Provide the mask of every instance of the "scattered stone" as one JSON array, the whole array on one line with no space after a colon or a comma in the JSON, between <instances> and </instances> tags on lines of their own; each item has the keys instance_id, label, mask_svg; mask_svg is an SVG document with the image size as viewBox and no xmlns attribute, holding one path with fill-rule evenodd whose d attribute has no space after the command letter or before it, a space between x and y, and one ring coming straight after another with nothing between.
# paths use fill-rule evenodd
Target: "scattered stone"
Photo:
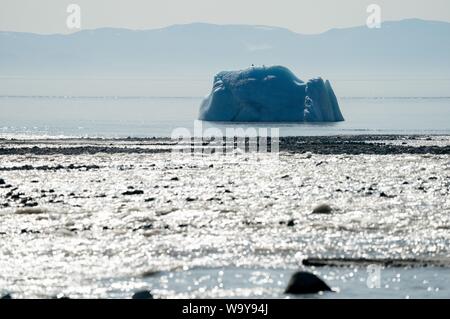
<instances>
[{"instance_id":1,"label":"scattered stone","mask_svg":"<svg viewBox=\"0 0 450 319\"><path fill-rule=\"evenodd\" d=\"M173 177L169 180L174 181L179 181L179 178L177 177Z\"/></svg>"},{"instance_id":2,"label":"scattered stone","mask_svg":"<svg viewBox=\"0 0 450 319\"><path fill-rule=\"evenodd\" d=\"M22 199L20 198L26 194L21 193L17 193L15 194L11 192L10 192L6 194L6 197L10 197L11 199L16 201L17 200Z\"/></svg>"},{"instance_id":3,"label":"scattered stone","mask_svg":"<svg viewBox=\"0 0 450 319\"><path fill-rule=\"evenodd\" d=\"M23 208L15 211L15 214L29 215L34 214L41 214L46 212L46 210L39 208Z\"/></svg>"},{"instance_id":4,"label":"scattered stone","mask_svg":"<svg viewBox=\"0 0 450 319\"><path fill-rule=\"evenodd\" d=\"M294 219L292 219L288 221L287 224L288 227L292 227L295 226L295 222Z\"/></svg>"},{"instance_id":5,"label":"scattered stone","mask_svg":"<svg viewBox=\"0 0 450 319\"><path fill-rule=\"evenodd\" d=\"M301 271L303 272L298 272L293 275L292 276L285 291L286 294L312 294L320 292L329 291L333 290L321 279L315 275L311 273Z\"/></svg>"},{"instance_id":6,"label":"scattered stone","mask_svg":"<svg viewBox=\"0 0 450 319\"><path fill-rule=\"evenodd\" d=\"M141 277L145 278L152 277L156 276L160 274L160 271L154 270L147 270L149 271L144 271L141 275Z\"/></svg>"},{"instance_id":7,"label":"scattered stone","mask_svg":"<svg viewBox=\"0 0 450 319\"><path fill-rule=\"evenodd\" d=\"M7 294L2 296L1 295L0 299L5 300L13 299L11 295L9 294Z\"/></svg>"},{"instance_id":8,"label":"scattered stone","mask_svg":"<svg viewBox=\"0 0 450 319\"><path fill-rule=\"evenodd\" d=\"M321 162L316 163L316 166L319 166L325 163L324 161L319 161Z\"/></svg>"},{"instance_id":9,"label":"scattered stone","mask_svg":"<svg viewBox=\"0 0 450 319\"><path fill-rule=\"evenodd\" d=\"M5 185L6 184L4 180L5 179L0 178L0 185Z\"/></svg>"},{"instance_id":10,"label":"scattered stone","mask_svg":"<svg viewBox=\"0 0 450 319\"><path fill-rule=\"evenodd\" d=\"M149 223L151 224L146 224L138 227L132 230L134 231L141 230L141 229L144 230L148 230L153 228L153 224Z\"/></svg>"},{"instance_id":11,"label":"scattered stone","mask_svg":"<svg viewBox=\"0 0 450 319\"><path fill-rule=\"evenodd\" d=\"M122 195L126 196L135 195L140 195L144 194L144 191L140 190L128 190L130 191L123 192Z\"/></svg>"},{"instance_id":12,"label":"scattered stone","mask_svg":"<svg viewBox=\"0 0 450 319\"><path fill-rule=\"evenodd\" d=\"M397 196L394 195L387 195L386 193L382 192L380 193L380 197L389 198L393 198Z\"/></svg>"},{"instance_id":13,"label":"scattered stone","mask_svg":"<svg viewBox=\"0 0 450 319\"><path fill-rule=\"evenodd\" d=\"M187 200L186 201L190 202L198 200L195 198L189 197L185 199Z\"/></svg>"},{"instance_id":14,"label":"scattered stone","mask_svg":"<svg viewBox=\"0 0 450 319\"><path fill-rule=\"evenodd\" d=\"M26 229L22 229L20 233L23 234L39 234L40 232L41 231L37 231Z\"/></svg>"},{"instance_id":15,"label":"scattered stone","mask_svg":"<svg viewBox=\"0 0 450 319\"><path fill-rule=\"evenodd\" d=\"M289 175L285 175L280 178L283 179L289 178Z\"/></svg>"},{"instance_id":16,"label":"scattered stone","mask_svg":"<svg viewBox=\"0 0 450 319\"><path fill-rule=\"evenodd\" d=\"M450 267L450 261L448 258L444 258L404 259L394 259L390 258L378 259L354 258L313 258L302 259L302 265L309 267L365 267L371 265L378 265L386 267L404 268L406 267L410 268L437 267L442 267L446 268Z\"/></svg>"},{"instance_id":17,"label":"scattered stone","mask_svg":"<svg viewBox=\"0 0 450 319\"><path fill-rule=\"evenodd\" d=\"M96 165L79 165L79 166L72 164L71 164L66 167L62 166L63 165L50 166L46 165L42 166L36 166L36 167L29 165L18 166L8 167L0 167L0 171L20 171L39 170L46 171L53 170L53 171L66 169L67 170L71 169L74 170L84 170L86 171L91 170L95 170L100 169L100 167Z\"/></svg>"},{"instance_id":18,"label":"scattered stone","mask_svg":"<svg viewBox=\"0 0 450 319\"><path fill-rule=\"evenodd\" d=\"M322 204L315 207L312 212L314 214L330 214L332 212L332 208L327 204Z\"/></svg>"},{"instance_id":19,"label":"scattered stone","mask_svg":"<svg viewBox=\"0 0 450 319\"><path fill-rule=\"evenodd\" d=\"M133 294L132 299L153 299L153 297L149 290L145 290L143 291L139 291Z\"/></svg>"},{"instance_id":20,"label":"scattered stone","mask_svg":"<svg viewBox=\"0 0 450 319\"><path fill-rule=\"evenodd\" d=\"M24 203L24 207L34 207L38 206L38 203L36 202L30 202L28 201Z\"/></svg>"},{"instance_id":21,"label":"scattered stone","mask_svg":"<svg viewBox=\"0 0 450 319\"><path fill-rule=\"evenodd\" d=\"M151 197L146 199L145 198L145 202L151 202L157 199L153 197Z\"/></svg>"}]
</instances>

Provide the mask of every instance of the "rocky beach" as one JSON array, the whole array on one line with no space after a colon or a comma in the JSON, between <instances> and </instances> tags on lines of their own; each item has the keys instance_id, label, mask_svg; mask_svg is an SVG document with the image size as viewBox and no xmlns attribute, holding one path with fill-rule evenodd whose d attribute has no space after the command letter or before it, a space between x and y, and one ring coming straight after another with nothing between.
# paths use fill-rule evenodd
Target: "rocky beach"
<instances>
[{"instance_id":1,"label":"rocky beach","mask_svg":"<svg viewBox=\"0 0 450 319\"><path fill-rule=\"evenodd\" d=\"M172 152L174 142L166 138L90 139L0 139L0 295L9 294L15 297L50 298L56 296L129 298L137 291L149 289L155 298L194 297L266 297L285 298L284 291L291 275L298 270L310 271L320 276L338 293L321 293L320 297L346 298L354 296L375 297L449 297L450 282L444 277L450 266L450 136L359 135L361 136L289 137L280 138L279 153L276 158L269 154L191 156ZM381 289L370 289L366 286L367 266L380 266Z\"/></svg>"}]
</instances>

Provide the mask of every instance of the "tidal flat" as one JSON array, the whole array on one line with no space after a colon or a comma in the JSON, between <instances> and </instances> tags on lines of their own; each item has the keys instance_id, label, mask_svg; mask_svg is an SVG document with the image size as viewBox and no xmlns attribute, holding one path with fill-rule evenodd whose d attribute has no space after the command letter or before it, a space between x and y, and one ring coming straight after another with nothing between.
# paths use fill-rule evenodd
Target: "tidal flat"
<instances>
[{"instance_id":1,"label":"tidal flat","mask_svg":"<svg viewBox=\"0 0 450 319\"><path fill-rule=\"evenodd\" d=\"M279 154L244 154L200 156L172 153L174 142L167 138L93 139L1 139L0 145L0 295L8 293L17 298L51 298L57 296L76 298L129 298L136 290L149 289L155 298L287 298L283 292L291 274L300 269L314 272L331 285L336 292L305 296L309 298L428 298L450 298L450 136L359 135L360 136L290 137L280 138ZM370 266L379 266L375 288L367 283L373 278ZM318 205L329 205L329 210L314 210Z\"/></svg>"}]
</instances>

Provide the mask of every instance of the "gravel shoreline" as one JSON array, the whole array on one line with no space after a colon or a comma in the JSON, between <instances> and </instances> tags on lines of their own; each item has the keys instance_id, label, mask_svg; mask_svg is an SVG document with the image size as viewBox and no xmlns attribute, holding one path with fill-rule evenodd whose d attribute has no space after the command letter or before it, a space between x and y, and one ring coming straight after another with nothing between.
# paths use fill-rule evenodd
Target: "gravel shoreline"
<instances>
[{"instance_id":1,"label":"gravel shoreline","mask_svg":"<svg viewBox=\"0 0 450 319\"><path fill-rule=\"evenodd\" d=\"M361 154L376 155L417 154L425 154L446 155L450 154L450 136L410 135L354 135L350 136L313 136L281 137L279 141L279 151L297 154L310 153L327 155L340 154L357 155ZM40 155L73 155L107 153L105 154L144 154L167 153L171 151L176 142L168 138L138 138L116 139L83 138L79 139L54 139L32 140L0 140L0 155L23 155L27 154ZM429 141L428 145L417 144L421 141ZM211 143L203 143L203 146L216 146ZM398 141L402 144L391 144L390 141ZM444 141L439 146L435 141Z\"/></svg>"},{"instance_id":2,"label":"gravel shoreline","mask_svg":"<svg viewBox=\"0 0 450 319\"><path fill-rule=\"evenodd\" d=\"M280 156L211 156L199 157L169 154L175 143L169 139L68 139L0 140L0 239L7 243L0 252L0 295L9 294L15 298L49 298L60 295L76 298L127 298L146 288L157 298L188 298L253 297L283 298L288 279L295 270L312 271L331 286L342 290L332 297L397 297L448 297L450 282L445 275L450 265L449 242L450 136L379 136L288 137L280 139ZM366 286L368 266L380 269L383 289L373 290ZM213 287L223 281L224 287L204 290L206 282Z\"/></svg>"}]
</instances>

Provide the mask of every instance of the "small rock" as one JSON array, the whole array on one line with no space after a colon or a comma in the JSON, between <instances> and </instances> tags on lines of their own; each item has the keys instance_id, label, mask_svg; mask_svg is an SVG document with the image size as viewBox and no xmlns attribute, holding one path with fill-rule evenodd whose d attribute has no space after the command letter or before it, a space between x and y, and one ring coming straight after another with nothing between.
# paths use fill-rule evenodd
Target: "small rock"
<instances>
[{"instance_id":1,"label":"small rock","mask_svg":"<svg viewBox=\"0 0 450 319\"><path fill-rule=\"evenodd\" d=\"M145 199L145 202L151 202L155 200L157 198L152 197L150 198Z\"/></svg>"},{"instance_id":2,"label":"small rock","mask_svg":"<svg viewBox=\"0 0 450 319\"><path fill-rule=\"evenodd\" d=\"M6 184L4 180L5 179L0 178L0 185L5 185Z\"/></svg>"},{"instance_id":3,"label":"small rock","mask_svg":"<svg viewBox=\"0 0 450 319\"><path fill-rule=\"evenodd\" d=\"M148 230L153 228L153 224L149 223L151 224L146 224L138 227L132 230L134 231L141 230L141 229L144 230Z\"/></svg>"},{"instance_id":4,"label":"small rock","mask_svg":"<svg viewBox=\"0 0 450 319\"><path fill-rule=\"evenodd\" d=\"M40 232L41 231L37 231L25 229L21 229L21 232L19 233L24 234L29 234L27 233L34 234L39 234Z\"/></svg>"},{"instance_id":5,"label":"small rock","mask_svg":"<svg viewBox=\"0 0 450 319\"><path fill-rule=\"evenodd\" d=\"M191 202L197 200L195 199L197 198L189 197L185 199L187 200L185 201Z\"/></svg>"},{"instance_id":6,"label":"small rock","mask_svg":"<svg viewBox=\"0 0 450 319\"><path fill-rule=\"evenodd\" d=\"M130 191L123 192L122 195L126 196L135 195L140 195L144 194L144 191L140 190L128 190Z\"/></svg>"},{"instance_id":7,"label":"small rock","mask_svg":"<svg viewBox=\"0 0 450 319\"><path fill-rule=\"evenodd\" d=\"M132 299L153 299L153 297L149 290L145 290L143 291L139 291L133 294Z\"/></svg>"},{"instance_id":8,"label":"small rock","mask_svg":"<svg viewBox=\"0 0 450 319\"><path fill-rule=\"evenodd\" d=\"M173 177L169 180L174 181L179 181L179 178L177 177Z\"/></svg>"},{"instance_id":9,"label":"small rock","mask_svg":"<svg viewBox=\"0 0 450 319\"><path fill-rule=\"evenodd\" d=\"M28 202L28 201L24 203L24 206L27 207L34 207L38 206L38 203L34 202Z\"/></svg>"},{"instance_id":10,"label":"small rock","mask_svg":"<svg viewBox=\"0 0 450 319\"><path fill-rule=\"evenodd\" d=\"M145 278L150 277L154 277L160 274L160 271L154 270L150 270L143 272L141 275L141 277Z\"/></svg>"},{"instance_id":11,"label":"small rock","mask_svg":"<svg viewBox=\"0 0 450 319\"><path fill-rule=\"evenodd\" d=\"M311 273L307 272L296 272L291 278L285 291L286 294L311 294L320 292L325 291L332 291L332 289L321 279L315 275Z\"/></svg>"},{"instance_id":12,"label":"small rock","mask_svg":"<svg viewBox=\"0 0 450 319\"><path fill-rule=\"evenodd\" d=\"M327 204L322 204L315 207L312 212L314 214L330 214L332 212L332 208Z\"/></svg>"},{"instance_id":13,"label":"small rock","mask_svg":"<svg viewBox=\"0 0 450 319\"><path fill-rule=\"evenodd\" d=\"M319 166L323 164L324 162L325 161L321 161L315 164L317 165L315 166Z\"/></svg>"},{"instance_id":14,"label":"small rock","mask_svg":"<svg viewBox=\"0 0 450 319\"><path fill-rule=\"evenodd\" d=\"M287 224L288 227L292 227L295 226L295 223L293 219L292 219L288 221Z\"/></svg>"},{"instance_id":15,"label":"small rock","mask_svg":"<svg viewBox=\"0 0 450 319\"><path fill-rule=\"evenodd\" d=\"M1 295L0 299L5 300L9 299L13 299L11 295L10 294L7 294L2 296Z\"/></svg>"},{"instance_id":16,"label":"small rock","mask_svg":"<svg viewBox=\"0 0 450 319\"><path fill-rule=\"evenodd\" d=\"M22 208L24 209L19 209L14 213L19 214L25 214L23 215L32 214L41 214L47 212L43 209L37 208Z\"/></svg>"}]
</instances>

